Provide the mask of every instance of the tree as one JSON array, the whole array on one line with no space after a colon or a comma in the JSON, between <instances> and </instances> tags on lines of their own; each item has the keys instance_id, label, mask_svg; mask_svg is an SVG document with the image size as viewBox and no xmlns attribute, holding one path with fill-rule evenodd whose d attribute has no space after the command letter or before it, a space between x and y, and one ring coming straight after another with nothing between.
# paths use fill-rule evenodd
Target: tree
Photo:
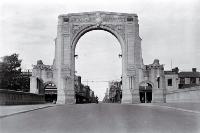
<instances>
[{"instance_id":1,"label":"tree","mask_svg":"<svg viewBox=\"0 0 200 133\"><path fill-rule=\"evenodd\" d=\"M2 59L1 65L0 66L1 66L0 70L1 68L1 73L2 77L1 82L1 88L6 89L16 90L20 88L21 88L20 85L19 78L21 74L21 61L23 61L18 59L18 54L15 53L9 56L4 56Z\"/></svg>"},{"instance_id":2,"label":"tree","mask_svg":"<svg viewBox=\"0 0 200 133\"><path fill-rule=\"evenodd\" d=\"M29 92L30 90L30 77L29 73L28 75L23 73L22 71L21 74L17 77L16 81L17 79L17 84L16 89L24 92Z\"/></svg>"}]
</instances>

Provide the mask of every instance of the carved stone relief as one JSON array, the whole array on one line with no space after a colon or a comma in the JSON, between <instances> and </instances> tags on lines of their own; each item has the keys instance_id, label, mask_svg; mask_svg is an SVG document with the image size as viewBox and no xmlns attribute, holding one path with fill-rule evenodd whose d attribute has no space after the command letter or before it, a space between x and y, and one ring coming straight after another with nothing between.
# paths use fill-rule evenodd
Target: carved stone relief
<instances>
[{"instance_id":1,"label":"carved stone relief","mask_svg":"<svg viewBox=\"0 0 200 133\"><path fill-rule=\"evenodd\" d=\"M80 30L87 26L88 25L80 25L76 24L72 26L72 35L75 36L78 32L82 31Z\"/></svg>"},{"instance_id":2,"label":"carved stone relief","mask_svg":"<svg viewBox=\"0 0 200 133\"><path fill-rule=\"evenodd\" d=\"M125 25L119 25L107 24L106 26L110 27L111 29L115 31L125 40Z\"/></svg>"},{"instance_id":3,"label":"carved stone relief","mask_svg":"<svg viewBox=\"0 0 200 133\"><path fill-rule=\"evenodd\" d=\"M81 25L76 24L72 26L72 38L76 37L78 33L79 33L84 29L90 26L94 26L96 25L96 28L105 29L101 27L105 26L103 27L108 27L114 31L116 31L125 41L125 25L118 25L112 24L108 24L104 25L100 23L102 23L101 20L96 20L98 21L97 24L91 25L92 24L85 24L83 25L79 24Z\"/></svg>"},{"instance_id":4,"label":"carved stone relief","mask_svg":"<svg viewBox=\"0 0 200 133\"><path fill-rule=\"evenodd\" d=\"M136 76L136 70L135 66L131 65L128 65L127 72L127 76Z\"/></svg>"},{"instance_id":5,"label":"carved stone relief","mask_svg":"<svg viewBox=\"0 0 200 133\"><path fill-rule=\"evenodd\" d=\"M96 13L91 15L75 16L70 17L70 23L72 23L71 36L73 38L85 28L89 27L90 26L97 26L95 27L101 29L105 29L101 27L108 27L115 31L125 40L125 28L126 16L114 15L102 14L98 12Z\"/></svg>"},{"instance_id":6,"label":"carved stone relief","mask_svg":"<svg viewBox=\"0 0 200 133\"><path fill-rule=\"evenodd\" d=\"M67 65L63 65L61 69L62 73L62 77L66 79L69 78L70 78L71 74L71 70L69 66Z\"/></svg>"},{"instance_id":7,"label":"carved stone relief","mask_svg":"<svg viewBox=\"0 0 200 133\"><path fill-rule=\"evenodd\" d=\"M62 32L64 34L70 34L69 30L69 26L67 25L63 25Z\"/></svg>"},{"instance_id":8,"label":"carved stone relief","mask_svg":"<svg viewBox=\"0 0 200 133\"><path fill-rule=\"evenodd\" d=\"M126 22L126 19L128 19L124 16L114 15L102 14L97 12L97 13L90 15L76 16L70 17L70 21L68 22L73 23L94 23L98 20L96 19L100 19L104 22L109 22L122 23Z\"/></svg>"}]
</instances>

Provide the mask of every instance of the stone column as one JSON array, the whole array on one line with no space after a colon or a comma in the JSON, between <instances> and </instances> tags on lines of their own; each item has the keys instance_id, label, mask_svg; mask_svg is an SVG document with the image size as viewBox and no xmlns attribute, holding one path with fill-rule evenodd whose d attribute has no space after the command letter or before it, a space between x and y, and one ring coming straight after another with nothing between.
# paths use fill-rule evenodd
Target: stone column
<instances>
[{"instance_id":1,"label":"stone column","mask_svg":"<svg viewBox=\"0 0 200 133\"><path fill-rule=\"evenodd\" d=\"M57 103L60 104L65 104L65 98L66 98L64 90L64 80L65 79L62 78L58 79L58 83L57 87L58 85L57 90Z\"/></svg>"},{"instance_id":2,"label":"stone column","mask_svg":"<svg viewBox=\"0 0 200 133\"><path fill-rule=\"evenodd\" d=\"M59 20L60 20L57 37L57 44L56 42L57 48L57 55L60 54L57 57L57 62L56 62L58 74L58 94L57 103L64 104L71 104L75 103L74 84L74 74L72 68L73 70L73 54L71 46L71 45L70 26L68 22L63 22L64 17L60 17Z\"/></svg>"},{"instance_id":3,"label":"stone column","mask_svg":"<svg viewBox=\"0 0 200 133\"><path fill-rule=\"evenodd\" d=\"M57 85L57 103L60 104L65 104L65 100L64 83L64 78L62 77L63 55L63 35L62 31L63 25L63 18L61 17L58 18L57 35L55 53L55 68L54 73L56 73Z\"/></svg>"},{"instance_id":4,"label":"stone column","mask_svg":"<svg viewBox=\"0 0 200 133\"><path fill-rule=\"evenodd\" d=\"M139 90L139 78L138 71L136 71L136 75L132 76L134 77L133 81L134 79L134 89L132 91L132 97L133 95L132 99L132 103L140 103Z\"/></svg>"},{"instance_id":5,"label":"stone column","mask_svg":"<svg viewBox=\"0 0 200 133\"><path fill-rule=\"evenodd\" d=\"M67 78L65 82L65 92L66 98L65 99L65 103L70 104L75 104L75 98L74 83L74 78L72 77L68 78Z\"/></svg>"},{"instance_id":6,"label":"stone column","mask_svg":"<svg viewBox=\"0 0 200 133\"><path fill-rule=\"evenodd\" d=\"M154 60L154 64L153 62L152 66L150 74L151 72L150 76L151 74L151 80L154 84L154 86L152 90L152 102L156 103L161 102L163 103L165 100L164 94L165 86L165 81L164 70L163 66L159 64L159 60ZM159 85L158 87L158 83L159 81Z\"/></svg>"},{"instance_id":7,"label":"stone column","mask_svg":"<svg viewBox=\"0 0 200 133\"><path fill-rule=\"evenodd\" d=\"M38 94L37 85L37 78L35 76L31 76L30 79L30 93L34 93Z\"/></svg>"},{"instance_id":8,"label":"stone column","mask_svg":"<svg viewBox=\"0 0 200 133\"><path fill-rule=\"evenodd\" d=\"M132 103L132 96L129 84L129 77L124 75L122 78L122 103Z\"/></svg>"},{"instance_id":9,"label":"stone column","mask_svg":"<svg viewBox=\"0 0 200 133\"><path fill-rule=\"evenodd\" d=\"M125 60L125 67L123 85L124 89L123 87L122 103L139 103L140 99L139 98L139 68L140 68L142 63L141 54L141 47L139 35L139 27L137 17L134 17L133 15L133 21L129 22L126 23L125 27L126 39L125 52L124 56Z\"/></svg>"},{"instance_id":10,"label":"stone column","mask_svg":"<svg viewBox=\"0 0 200 133\"><path fill-rule=\"evenodd\" d=\"M76 94L74 94L73 85L74 87L73 83L74 85L73 79L70 78L72 77L66 77L61 79L62 84L62 88L64 89L58 89L58 94L57 103L62 104L73 104L75 103L75 99L74 95Z\"/></svg>"}]
</instances>

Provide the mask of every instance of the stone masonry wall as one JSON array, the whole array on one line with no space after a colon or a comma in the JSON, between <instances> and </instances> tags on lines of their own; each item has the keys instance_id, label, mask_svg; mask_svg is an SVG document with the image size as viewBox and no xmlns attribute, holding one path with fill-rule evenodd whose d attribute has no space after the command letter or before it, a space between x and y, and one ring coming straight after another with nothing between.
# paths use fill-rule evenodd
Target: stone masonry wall
<instances>
[{"instance_id":1,"label":"stone masonry wall","mask_svg":"<svg viewBox=\"0 0 200 133\"><path fill-rule=\"evenodd\" d=\"M194 87L182 89L177 90L173 91L168 91L166 94L166 101L167 103L174 102L193 102L197 103L198 102L199 104L200 100L200 86L195 86L197 87Z\"/></svg>"},{"instance_id":2,"label":"stone masonry wall","mask_svg":"<svg viewBox=\"0 0 200 133\"><path fill-rule=\"evenodd\" d=\"M10 90L6 90L0 89L0 105L15 105L30 104L41 104L45 103L45 97L44 95L34 94L32 93L18 92Z\"/></svg>"}]
</instances>

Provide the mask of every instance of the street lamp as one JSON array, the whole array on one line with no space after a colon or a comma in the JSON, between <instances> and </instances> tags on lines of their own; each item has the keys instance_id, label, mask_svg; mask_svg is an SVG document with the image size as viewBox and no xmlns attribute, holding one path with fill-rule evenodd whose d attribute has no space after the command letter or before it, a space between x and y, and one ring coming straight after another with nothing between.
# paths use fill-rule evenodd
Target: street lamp
<instances>
[{"instance_id":1,"label":"street lamp","mask_svg":"<svg viewBox=\"0 0 200 133\"><path fill-rule=\"evenodd\" d=\"M77 60L78 56L76 53L74 56Z\"/></svg>"}]
</instances>

